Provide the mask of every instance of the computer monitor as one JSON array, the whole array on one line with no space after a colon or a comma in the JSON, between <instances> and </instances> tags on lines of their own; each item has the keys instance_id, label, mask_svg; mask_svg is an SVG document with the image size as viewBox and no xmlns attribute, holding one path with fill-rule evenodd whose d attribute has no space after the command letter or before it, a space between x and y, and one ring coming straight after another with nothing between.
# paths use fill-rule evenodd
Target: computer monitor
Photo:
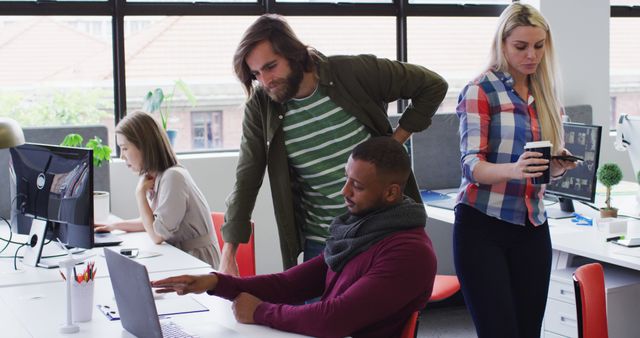
<instances>
[{"instance_id":1,"label":"computer monitor","mask_svg":"<svg viewBox=\"0 0 640 338\"><path fill-rule=\"evenodd\" d=\"M597 180L596 176L598 168L602 127L600 126L563 122L565 137L564 135L565 147L574 155L582 158L585 160L577 163L577 168L570 170L560 179L551 181L546 188L546 194L557 196L559 201L559 207L555 205L548 206L546 209L548 218L563 218L572 217L574 211L573 200L582 201L592 203L595 201L596 186Z\"/></svg>"},{"instance_id":2,"label":"computer monitor","mask_svg":"<svg viewBox=\"0 0 640 338\"><path fill-rule=\"evenodd\" d=\"M12 230L17 233L31 235L28 250L35 249L35 264L39 264L44 238L55 240L59 239L65 245L82 248L92 248L94 244L93 211L93 155L91 149L77 148L31 143L27 143L10 149L11 160L10 165L11 215ZM32 224L47 224L43 229L44 233L33 238Z\"/></svg>"}]
</instances>

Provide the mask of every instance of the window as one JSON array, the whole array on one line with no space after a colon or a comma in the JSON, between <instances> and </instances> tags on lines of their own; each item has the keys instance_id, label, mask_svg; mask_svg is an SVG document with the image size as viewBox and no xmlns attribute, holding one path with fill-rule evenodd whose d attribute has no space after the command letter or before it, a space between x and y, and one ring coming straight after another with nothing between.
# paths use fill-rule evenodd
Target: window
<instances>
[{"instance_id":1,"label":"window","mask_svg":"<svg viewBox=\"0 0 640 338\"><path fill-rule=\"evenodd\" d=\"M498 21L498 17L409 17L408 22L408 62L422 65L436 72L445 78L449 84L447 95L440 108L441 112L454 112L457 104L457 98L464 86L486 69L491 43Z\"/></svg>"},{"instance_id":2,"label":"window","mask_svg":"<svg viewBox=\"0 0 640 338\"><path fill-rule=\"evenodd\" d=\"M141 110L145 93L161 87L165 95L164 108L168 115L167 128L178 130L175 151L184 151L208 149L235 149L239 147L242 116L243 112L242 105L247 97L233 72L232 63L233 54L243 32L257 18L249 16L240 17L230 16L160 16L151 18L129 17L124 20L131 27L145 27L125 35L127 100L127 111ZM220 137L226 140L225 145L206 142L195 144L188 135L192 132L192 111L219 111L224 117L226 126L220 130L226 134ZM176 84L179 79L186 84L196 100L192 103Z\"/></svg>"},{"instance_id":3,"label":"window","mask_svg":"<svg viewBox=\"0 0 640 338\"><path fill-rule=\"evenodd\" d=\"M612 107L611 112L610 124L611 129L615 129L619 114L640 115L640 59L637 58L640 51L640 17L634 17L616 18L610 19L610 89L611 103Z\"/></svg>"},{"instance_id":4,"label":"window","mask_svg":"<svg viewBox=\"0 0 640 338\"><path fill-rule=\"evenodd\" d=\"M245 29L262 13L273 12L285 15L302 41L316 48L325 55L363 53L418 63L444 75L452 86L443 110L451 111L460 88L475 75L483 60L470 52L487 51L488 43L476 41L493 23L508 0L478 0L468 2L447 0L409 0L409 4L394 0L277 0L268 2L252 0L209 0L194 2L190 0L61 1L0 1L0 30L0 116L12 116L25 126L104 124L110 128L110 144L114 144L115 123L129 112L141 109L145 94L160 87L165 93L165 108L169 113L167 128L179 131L175 149L180 152L194 150L237 149L241 138L242 105L247 98L232 69L233 53ZM194 98L182 91L175 83L185 83ZM389 114L397 112L397 104L389 104ZM468 22L473 22L475 29L468 29Z\"/></svg>"},{"instance_id":5,"label":"window","mask_svg":"<svg viewBox=\"0 0 640 338\"><path fill-rule=\"evenodd\" d=\"M191 112L192 148L195 149L219 149L223 148L223 137L222 112L218 111L214 112Z\"/></svg>"},{"instance_id":6,"label":"window","mask_svg":"<svg viewBox=\"0 0 640 338\"><path fill-rule=\"evenodd\" d=\"M0 16L0 89L0 116L9 116L15 119L24 127L60 125L77 125L100 124L107 125L113 132L114 120L114 109L112 47L110 26L111 18L99 16L94 17L84 16Z\"/></svg>"}]
</instances>

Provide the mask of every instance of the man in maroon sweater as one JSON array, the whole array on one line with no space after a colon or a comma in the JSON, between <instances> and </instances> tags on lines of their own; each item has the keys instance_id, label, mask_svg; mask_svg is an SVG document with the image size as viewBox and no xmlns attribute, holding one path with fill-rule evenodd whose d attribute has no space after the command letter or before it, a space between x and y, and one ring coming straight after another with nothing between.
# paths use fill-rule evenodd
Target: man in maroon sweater
<instances>
[{"instance_id":1,"label":"man in maroon sweater","mask_svg":"<svg viewBox=\"0 0 640 338\"><path fill-rule=\"evenodd\" d=\"M336 218L332 223L324 254L281 273L245 278L238 278L218 273L196 276L184 275L151 282L158 292L197 293L204 292L232 300L234 313L239 322L265 325L281 330L319 337L399 337L405 323L413 312L425 306L431 293L436 271L436 260L430 239L425 232L426 215L424 206L403 195L402 191L410 173L410 160L402 145L389 137L374 137L355 147L346 165L346 182L342 192L349 212ZM302 304L307 300L320 296L321 301L309 304Z\"/></svg>"}]
</instances>

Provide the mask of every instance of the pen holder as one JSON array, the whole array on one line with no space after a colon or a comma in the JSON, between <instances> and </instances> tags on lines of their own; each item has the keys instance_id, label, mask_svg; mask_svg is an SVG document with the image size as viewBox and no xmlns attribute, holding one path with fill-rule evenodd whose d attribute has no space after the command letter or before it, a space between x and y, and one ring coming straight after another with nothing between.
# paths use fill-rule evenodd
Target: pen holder
<instances>
[{"instance_id":1,"label":"pen holder","mask_svg":"<svg viewBox=\"0 0 640 338\"><path fill-rule=\"evenodd\" d=\"M94 309L93 305L94 291L94 280L87 281L84 281L79 283L75 281L72 282L71 292L72 308L72 316L73 322L86 322L92 320L92 314Z\"/></svg>"}]
</instances>

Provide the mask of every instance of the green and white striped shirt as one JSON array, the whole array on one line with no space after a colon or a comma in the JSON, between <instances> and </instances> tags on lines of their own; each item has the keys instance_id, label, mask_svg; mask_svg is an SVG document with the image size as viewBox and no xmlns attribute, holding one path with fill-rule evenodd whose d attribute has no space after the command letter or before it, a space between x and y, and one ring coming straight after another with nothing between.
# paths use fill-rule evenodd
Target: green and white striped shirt
<instances>
[{"instance_id":1,"label":"green and white striped shirt","mask_svg":"<svg viewBox=\"0 0 640 338\"><path fill-rule=\"evenodd\" d=\"M333 218L347 211L341 191L346 180L344 172L346 163L353 147L371 137L370 132L357 119L337 105L327 95L317 90L307 98L289 100L286 105L287 110L283 123L286 149L290 163L294 167L303 191L302 202L306 217L303 233L306 239L323 242L329 234L328 230Z\"/></svg>"}]
</instances>

